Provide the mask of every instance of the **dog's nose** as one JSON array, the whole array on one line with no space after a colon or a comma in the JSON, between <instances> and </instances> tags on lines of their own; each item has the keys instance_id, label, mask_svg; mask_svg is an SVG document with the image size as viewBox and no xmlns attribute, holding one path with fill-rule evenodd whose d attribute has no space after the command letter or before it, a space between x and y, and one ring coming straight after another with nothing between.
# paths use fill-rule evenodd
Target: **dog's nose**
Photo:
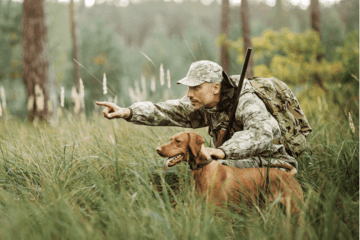
<instances>
[{"instance_id":1,"label":"dog's nose","mask_svg":"<svg viewBox=\"0 0 360 240\"><path fill-rule=\"evenodd\" d=\"M157 147L156 150L156 151L159 155L160 150L161 152L161 147Z\"/></svg>"}]
</instances>

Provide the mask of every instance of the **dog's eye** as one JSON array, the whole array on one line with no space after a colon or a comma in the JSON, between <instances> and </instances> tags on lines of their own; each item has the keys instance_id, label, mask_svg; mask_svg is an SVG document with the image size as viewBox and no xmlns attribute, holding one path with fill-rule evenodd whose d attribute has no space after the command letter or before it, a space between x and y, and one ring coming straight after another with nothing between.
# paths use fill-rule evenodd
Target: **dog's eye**
<instances>
[{"instance_id":1,"label":"dog's eye","mask_svg":"<svg viewBox=\"0 0 360 240\"><path fill-rule=\"evenodd\" d=\"M178 143L181 141L178 140L174 140Z\"/></svg>"}]
</instances>

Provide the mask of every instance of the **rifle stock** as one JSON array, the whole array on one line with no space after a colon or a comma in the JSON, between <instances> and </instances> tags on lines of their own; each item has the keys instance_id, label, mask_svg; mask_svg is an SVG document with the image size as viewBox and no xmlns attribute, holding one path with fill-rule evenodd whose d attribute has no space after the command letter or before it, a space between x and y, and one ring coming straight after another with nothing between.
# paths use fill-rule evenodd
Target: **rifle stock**
<instances>
[{"instance_id":1,"label":"rifle stock","mask_svg":"<svg viewBox=\"0 0 360 240\"><path fill-rule=\"evenodd\" d=\"M242 70L240 77L239 83L234 97L234 101L229 117L229 123L227 128L225 129L220 129L219 133L217 137L216 146L216 148L220 147L224 142L230 138L230 131L233 125L234 119L235 119L235 115L241 92L243 85L244 80L248 64L251 54L252 48L247 48L244 64Z\"/></svg>"}]
</instances>

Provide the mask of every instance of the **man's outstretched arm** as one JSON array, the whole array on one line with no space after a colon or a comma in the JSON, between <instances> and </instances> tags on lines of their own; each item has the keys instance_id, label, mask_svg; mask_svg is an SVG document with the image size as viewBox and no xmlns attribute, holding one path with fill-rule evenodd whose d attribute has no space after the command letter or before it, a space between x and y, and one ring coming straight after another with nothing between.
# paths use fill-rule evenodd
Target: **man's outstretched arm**
<instances>
[{"instance_id":1,"label":"man's outstretched arm","mask_svg":"<svg viewBox=\"0 0 360 240\"><path fill-rule=\"evenodd\" d=\"M184 98L157 103L153 103L148 101L144 102L138 102L133 104L128 108L121 108L112 103L97 102L98 105L106 106L103 112L105 118L111 119L116 118L123 118L128 121L139 125L160 126L173 126L189 128L196 128L205 127L206 125L204 120L200 113L191 106L189 99L185 96Z\"/></svg>"}]
</instances>

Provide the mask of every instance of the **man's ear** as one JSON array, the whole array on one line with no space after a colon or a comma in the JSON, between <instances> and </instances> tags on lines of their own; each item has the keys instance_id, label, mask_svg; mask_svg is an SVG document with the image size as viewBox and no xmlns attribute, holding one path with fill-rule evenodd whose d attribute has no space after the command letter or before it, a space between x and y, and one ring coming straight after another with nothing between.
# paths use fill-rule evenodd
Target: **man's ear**
<instances>
[{"instance_id":1,"label":"man's ear","mask_svg":"<svg viewBox=\"0 0 360 240\"><path fill-rule=\"evenodd\" d=\"M214 94L219 94L221 89L221 84L219 83L214 83L214 85L213 86L215 91Z\"/></svg>"},{"instance_id":2,"label":"man's ear","mask_svg":"<svg viewBox=\"0 0 360 240\"><path fill-rule=\"evenodd\" d=\"M194 132L188 132L189 142L189 146L190 150L195 157L197 157L201 149L201 147L204 142L204 140L202 136L201 135Z\"/></svg>"}]
</instances>

